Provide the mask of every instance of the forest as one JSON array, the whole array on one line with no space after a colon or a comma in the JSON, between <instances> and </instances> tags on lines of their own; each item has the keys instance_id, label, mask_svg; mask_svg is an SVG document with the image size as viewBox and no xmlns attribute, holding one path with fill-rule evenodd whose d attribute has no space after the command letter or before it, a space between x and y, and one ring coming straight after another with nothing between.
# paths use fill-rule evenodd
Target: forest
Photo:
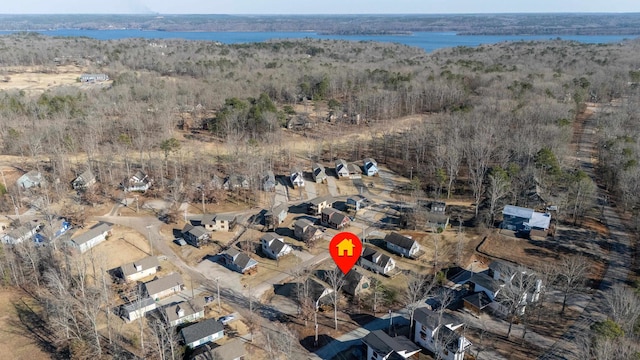
<instances>
[{"instance_id":1,"label":"forest","mask_svg":"<svg viewBox=\"0 0 640 360\"><path fill-rule=\"evenodd\" d=\"M41 189L40 211L53 213L53 203L71 203L55 214L83 222L79 207L116 199L121 180L141 168L156 181L150 195L178 205L183 201L217 203L227 196L212 185L212 178L238 172L250 179L252 189L259 190L261 174L268 169L281 170L319 160L332 161L339 156L355 159L370 155L400 174L410 177L413 190L432 198L473 197L474 204L473 226L492 226L502 204L527 205L532 187L557 208L563 220L575 223L594 210L596 186L605 187L621 209L640 226L640 123L639 119L640 41L603 45L563 41L521 42L445 49L429 53L404 45L307 39L231 45L196 41L167 40L157 47L142 39L101 41L84 38L61 38L22 33L0 37L0 77L11 78L16 68L27 67L41 73L54 73L60 65L81 66L89 73L106 73L114 81L109 88L87 89L64 85L41 93L9 90L0 92L0 148L3 155L26 157L30 161L14 165L26 171L36 168L45 173L49 185ZM6 283L30 289L50 314L46 327L58 336L53 343L66 354L88 353L103 355L101 345L113 343L98 334L96 320L99 307L108 297L103 279L68 258L44 254L55 249L47 248L37 251L2 251L0 274ZM574 151L570 146L577 120L590 103L607 109L597 129L598 184L568 161ZM69 183L87 167L93 169L101 185L78 195L70 191ZM6 214L27 204L14 184L1 189L0 210ZM625 322L624 333L610 336L631 340L638 332ZM299 151L292 142L313 144ZM287 125L302 120L302 130ZM360 134L343 142L342 135ZM72 306L82 311L69 315ZM406 118L419 119L404 124Z\"/></svg>"}]
</instances>

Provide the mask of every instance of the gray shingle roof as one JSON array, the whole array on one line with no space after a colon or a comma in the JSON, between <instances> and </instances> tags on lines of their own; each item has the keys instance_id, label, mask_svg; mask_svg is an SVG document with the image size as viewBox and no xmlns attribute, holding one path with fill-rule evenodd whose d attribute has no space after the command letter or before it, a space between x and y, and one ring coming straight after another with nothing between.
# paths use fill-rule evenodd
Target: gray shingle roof
<instances>
[{"instance_id":1,"label":"gray shingle roof","mask_svg":"<svg viewBox=\"0 0 640 360\"><path fill-rule=\"evenodd\" d=\"M393 338L388 335L382 330L376 330L371 332L361 340L366 344L380 354L389 354L393 352L412 352L419 351L420 347L416 345L404 336L400 336Z\"/></svg>"},{"instance_id":2,"label":"gray shingle roof","mask_svg":"<svg viewBox=\"0 0 640 360\"><path fill-rule=\"evenodd\" d=\"M125 264L121 266L122 275L126 276L150 269L154 267L159 267L160 265L158 261L158 258L154 256L150 256L133 262ZM138 266L142 268L139 271L136 267Z\"/></svg>"},{"instance_id":3,"label":"gray shingle roof","mask_svg":"<svg viewBox=\"0 0 640 360\"><path fill-rule=\"evenodd\" d=\"M182 277L179 273L172 273L170 275L150 281L144 284L147 294L151 295L156 294L174 287L178 285L184 285Z\"/></svg>"},{"instance_id":4,"label":"gray shingle roof","mask_svg":"<svg viewBox=\"0 0 640 360\"><path fill-rule=\"evenodd\" d=\"M200 302L195 299L190 301L183 301L176 304L170 305L165 307L164 310L165 313L169 322L175 321L187 316L203 311L204 307ZM181 310L185 313L181 316L179 314L179 310Z\"/></svg>"},{"instance_id":5,"label":"gray shingle roof","mask_svg":"<svg viewBox=\"0 0 640 360\"><path fill-rule=\"evenodd\" d=\"M494 279L483 273L477 273L472 276L470 280L471 282L491 291L495 293L495 292L501 288L501 283L497 280Z\"/></svg>"},{"instance_id":6,"label":"gray shingle roof","mask_svg":"<svg viewBox=\"0 0 640 360\"><path fill-rule=\"evenodd\" d=\"M385 237L384 241L398 246L404 249L410 250L416 241L398 233L394 232L393 232L385 236Z\"/></svg>"},{"instance_id":7,"label":"gray shingle roof","mask_svg":"<svg viewBox=\"0 0 640 360\"><path fill-rule=\"evenodd\" d=\"M180 331L186 344L188 344L224 330L224 328L222 324L214 319L208 319L184 328Z\"/></svg>"},{"instance_id":8,"label":"gray shingle roof","mask_svg":"<svg viewBox=\"0 0 640 360\"><path fill-rule=\"evenodd\" d=\"M113 226L113 224L105 222L100 222L92 227L86 232L83 233L76 237L71 239L76 245L81 245L95 238L101 234L107 232L111 230Z\"/></svg>"},{"instance_id":9,"label":"gray shingle roof","mask_svg":"<svg viewBox=\"0 0 640 360\"><path fill-rule=\"evenodd\" d=\"M355 269L352 269L345 275L344 280L344 284L342 288L343 291L349 294L354 295L358 286L363 278L365 278L365 275Z\"/></svg>"},{"instance_id":10,"label":"gray shingle roof","mask_svg":"<svg viewBox=\"0 0 640 360\"><path fill-rule=\"evenodd\" d=\"M144 297L146 298L143 298L138 301L133 301L133 302L122 305L122 307L125 311L130 313L135 311L139 309L145 308L155 303L154 299L153 299L149 297Z\"/></svg>"},{"instance_id":11,"label":"gray shingle roof","mask_svg":"<svg viewBox=\"0 0 640 360\"><path fill-rule=\"evenodd\" d=\"M362 253L361 257L377 265L385 268L391 259L390 257L384 254L369 247L364 247L363 253Z\"/></svg>"},{"instance_id":12,"label":"gray shingle roof","mask_svg":"<svg viewBox=\"0 0 640 360\"><path fill-rule=\"evenodd\" d=\"M445 312L440 314L425 307L419 307L414 312L414 320L427 327L433 331L438 325L443 325L456 323L456 319L449 314Z\"/></svg>"}]
</instances>

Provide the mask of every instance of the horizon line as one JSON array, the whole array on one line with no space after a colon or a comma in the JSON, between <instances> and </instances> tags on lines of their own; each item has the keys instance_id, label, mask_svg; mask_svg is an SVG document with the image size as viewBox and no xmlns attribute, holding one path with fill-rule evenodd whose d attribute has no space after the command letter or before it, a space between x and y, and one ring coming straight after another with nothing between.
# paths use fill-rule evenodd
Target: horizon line
<instances>
[{"instance_id":1,"label":"horizon line","mask_svg":"<svg viewBox=\"0 0 640 360\"><path fill-rule=\"evenodd\" d=\"M396 16L400 15L404 16L411 15L415 16L434 15L438 16L447 15L540 15L550 15L555 14L559 15L566 14L587 14L591 15L600 14L607 14L611 15L622 14L640 14L640 11L628 12L587 11L565 12L551 12L538 11L536 12L487 12L465 13L461 12L441 13L168 13L150 12L128 13L0 13L0 16L44 16L67 15L125 15L134 15L138 16L142 15L155 16L191 16L195 15L236 16Z\"/></svg>"}]
</instances>

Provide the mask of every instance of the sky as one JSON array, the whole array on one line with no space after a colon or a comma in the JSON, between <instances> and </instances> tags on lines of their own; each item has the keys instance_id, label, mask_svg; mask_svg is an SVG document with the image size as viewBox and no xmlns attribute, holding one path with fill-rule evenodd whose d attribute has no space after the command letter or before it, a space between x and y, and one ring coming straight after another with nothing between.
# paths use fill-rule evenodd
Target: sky
<instances>
[{"instance_id":1,"label":"sky","mask_svg":"<svg viewBox=\"0 0 640 360\"><path fill-rule=\"evenodd\" d=\"M432 14L455 13L510 13L533 12L640 12L640 0L538 0L534 1L528 0L329 0L315 1L293 0L2 0L3 4L0 8L0 14L97 14L101 13L112 14L128 14L153 12L163 14L386 14Z\"/></svg>"}]
</instances>

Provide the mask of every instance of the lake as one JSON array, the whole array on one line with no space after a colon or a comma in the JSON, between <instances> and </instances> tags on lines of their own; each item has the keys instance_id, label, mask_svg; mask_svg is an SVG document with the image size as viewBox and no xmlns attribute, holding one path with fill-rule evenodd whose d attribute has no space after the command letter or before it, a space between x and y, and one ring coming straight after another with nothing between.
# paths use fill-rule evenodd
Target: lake
<instances>
[{"instance_id":1,"label":"lake","mask_svg":"<svg viewBox=\"0 0 640 360\"><path fill-rule=\"evenodd\" d=\"M352 41L373 41L398 43L422 48L427 52L442 48L461 46L477 46L483 44L492 44L507 41L519 41L546 40L560 38L564 40L571 40L586 43L613 43L637 37L632 35L494 35L458 35L454 33L416 32L410 35L323 35L312 32L175 32L132 30L90 30L63 29L59 30L44 30L36 32L50 36L77 37L81 36L103 40L131 38L160 39L178 39L216 41L227 44L260 42L272 39L298 39L302 38L347 40ZM9 34L14 32L8 31L0 31L0 34Z\"/></svg>"}]
</instances>

